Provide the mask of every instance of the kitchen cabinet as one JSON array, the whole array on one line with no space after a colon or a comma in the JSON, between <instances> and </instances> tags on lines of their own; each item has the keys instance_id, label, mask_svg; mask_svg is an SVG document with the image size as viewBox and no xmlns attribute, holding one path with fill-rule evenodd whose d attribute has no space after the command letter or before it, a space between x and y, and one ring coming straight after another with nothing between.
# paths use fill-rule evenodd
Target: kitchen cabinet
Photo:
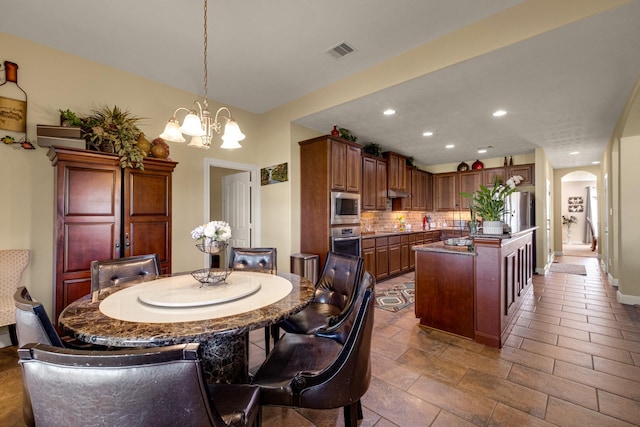
<instances>
[{"instance_id":1,"label":"kitchen cabinet","mask_svg":"<svg viewBox=\"0 0 640 427\"><path fill-rule=\"evenodd\" d=\"M361 149L359 145L350 145L348 141L337 138L331 138L331 190L336 191L360 193L361 177L360 167L361 163Z\"/></svg>"},{"instance_id":2,"label":"kitchen cabinet","mask_svg":"<svg viewBox=\"0 0 640 427\"><path fill-rule=\"evenodd\" d=\"M515 175L519 175L523 177L523 179L520 185L535 185L535 178L534 174L535 166L534 164L523 164L525 165L509 166L508 171L507 178Z\"/></svg>"},{"instance_id":3,"label":"kitchen cabinet","mask_svg":"<svg viewBox=\"0 0 640 427\"><path fill-rule=\"evenodd\" d=\"M301 252L319 255L319 265L324 265L326 255L330 250L330 195L331 191L337 191L359 193L362 179L362 173L361 146L356 143L332 136L326 135L299 142L300 150L300 183L302 190L300 195L301 207Z\"/></svg>"},{"instance_id":4,"label":"kitchen cabinet","mask_svg":"<svg viewBox=\"0 0 640 427\"><path fill-rule=\"evenodd\" d=\"M469 208L470 199L466 198L460 196L460 192L472 193L479 188L483 178L482 171L470 171L466 172L457 172L443 173L434 175L435 211L449 211Z\"/></svg>"},{"instance_id":5,"label":"kitchen cabinet","mask_svg":"<svg viewBox=\"0 0 640 427\"><path fill-rule=\"evenodd\" d=\"M406 161L407 157L393 152L387 152L383 154L387 160L387 166L388 170L387 175L388 189L396 191L408 192L410 183L407 172Z\"/></svg>"},{"instance_id":6,"label":"kitchen cabinet","mask_svg":"<svg viewBox=\"0 0 640 427\"><path fill-rule=\"evenodd\" d=\"M390 276L396 275L402 272L401 240L401 235L398 235L388 237L388 264L389 262L388 272Z\"/></svg>"},{"instance_id":7,"label":"kitchen cabinet","mask_svg":"<svg viewBox=\"0 0 640 427\"><path fill-rule=\"evenodd\" d=\"M430 173L417 169L412 169L411 174L411 210L423 211L427 210L427 204L428 193L430 193L428 186L429 178Z\"/></svg>"},{"instance_id":8,"label":"kitchen cabinet","mask_svg":"<svg viewBox=\"0 0 640 427\"><path fill-rule=\"evenodd\" d=\"M434 175L434 207L436 211L450 211L455 209L457 204L458 172L452 172L450 173L442 173Z\"/></svg>"},{"instance_id":9,"label":"kitchen cabinet","mask_svg":"<svg viewBox=\"0 0 640 427\"><path fill-rule=\"evenodd\" d=\"M471 202L470 198L460 196L460 193L463 192L471 194L480 188L482 181L483 176L482 171L470 171L458 174L459 180L459 188L457 192L458 200L456 210L461 209L468 210Z\"/></svg>"},{"instance_id":10,"label":"kitchen cabinet","mask_svg":"<svg viewBox=\"0 0 640 427\"><path fill-rule=\"evenodd\" d=\"M386 210L387 190L387 163L384 159L380 159L366 156L362 156L362 162L361 209L366 211L379 210Z\"/></svg>"},{"instance_id":11,"label":"kitchen cabinet","mask_svg":"<svg viewBox=\"0 0 640 427\"><path fill-rule=\"evenodd\" d=\"M425 172L425 211L434 211L434 174L427 172Z\"/></svg>"},{"instance_id":12,"label":"kitchen cabinet","mask_svg":"<svg viewBox=\"0 0 640 427\"><path fill-rule=\"evenodd\" d=\"M400 243L401 267L401 272L404 273L410 270L410 256L411 255L409 247L410 247L410 241L415 242L415 236L413 233L411 234L400 235L401 242Z\"/></svg>"},{"instance_id":13,"label":"kitchen cabinet","mask_svg":"<svg viewBox=\"0 0 640 427\"><path fill-rule=\"evenodd\" d=\"M388 237L382 237L380 238L376 238L376 275L376 280L381 280L387 278L389 275L389 252Z\"/></svg>"},{"instance_id":14,"label":"kitchen cabinet","mask_svg":"<svg viewBox=\"0 0 640 427\"><path fill-rule=\"evenodd\" d=\"M54 178L54 212L56 212L54 232L54 303L53 316L55 320L68 304L90 292L90 261L154 253L160 256L162 274L171 274L171 245L172 173L177 163L170 161L150 158L144 160L144 170L127 168L122 169L117 155L71 148L51 147L47 153L55 169Z\"/></svg>"},{"instance_id":15,"label":"kitchen cabinet","mask_svg":"<svg viewBox=\"0 0 640 427\"><path fill-rule=\"evenodd\" d=\"M376 267L376 239L372 237L370 238L362 238L362 255L364 262L363 267L364 271L369 271L372 275L376 275L377 272Z\"/></svg>"},{"instance_id":16,"label":"kitchen cabinet","mask_svg":"<svg viewBox=\"0 0 640 427\"><path fill-rule=\"evenodd\" d=\"M519 175L523 177L523 181L519 185L535 185L535 178L534 176L535 164L525 164L521 165L483 169L483 185L492 187L497 177L501 182L505 182L510 176Z\"/></svg>"},{"instance_id":17,"label":"kitchen cabinet","mask_svg":"<svg viewBox=\"0 0 640 427\"><path fill-rule=\"evenodd\" d=\"M483 170L483 185L488 187L492 187L496 181L503 182L506 180L505 176L507 171L505 167L501 167L497 168L488 168Z\"/></svg>"}]
</instances>

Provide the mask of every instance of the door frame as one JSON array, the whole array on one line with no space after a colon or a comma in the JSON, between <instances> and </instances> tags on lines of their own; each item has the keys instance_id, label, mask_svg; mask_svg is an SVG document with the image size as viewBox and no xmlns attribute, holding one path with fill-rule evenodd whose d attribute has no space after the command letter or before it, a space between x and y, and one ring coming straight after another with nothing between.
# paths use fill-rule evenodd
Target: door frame
<instances>
[{"instance_id":1,"label":"door frame","mask_svg":"<svg viewBox=\"0 0 640 427\"><path fill-rule=\"evenodd\" d=\"M250 177L252 184L251 198L252 214L252 222L253 226L251 232L251 240L256 247L260 246L261 227L260 186L260 167L256 165L226 161L213 158L204 158L204 165L203 184L204 192L203 196L204 202L203 223L208 222L210 217L210 176L211 167L217 167L237 170L240 172L245 171L250 173Z\"/></svg>"}]
</instances>

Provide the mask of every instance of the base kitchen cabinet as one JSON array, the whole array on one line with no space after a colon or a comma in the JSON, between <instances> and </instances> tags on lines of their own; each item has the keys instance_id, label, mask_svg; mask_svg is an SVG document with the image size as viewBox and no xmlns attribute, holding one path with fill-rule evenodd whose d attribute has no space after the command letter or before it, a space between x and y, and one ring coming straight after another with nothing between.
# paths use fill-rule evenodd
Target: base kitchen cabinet
<instances>
[{"instance_id":1,"label":"base kitchen cabinet","mask_svg":"<svg viewBox=\"0 0 640 427\"><path fill-rule=\"evenodd\" d=\"M363 264L364 271L368 271L375 276L377 272L376 267L376 239L373 237L369 238L362 238L362 256L364 260L364 266Z\"/></svg>"},{"instance_id":2,"label":"base kitchen cabinet","mask_svg":"<svg viewBox=\"0 0 640 427\"><path fill-rule=\"evenodd\" d=\"M387 237L375 238L376 242L376 279L381 280L387 278L389 275L389 246Z\"/></svg>"}]
</instances>

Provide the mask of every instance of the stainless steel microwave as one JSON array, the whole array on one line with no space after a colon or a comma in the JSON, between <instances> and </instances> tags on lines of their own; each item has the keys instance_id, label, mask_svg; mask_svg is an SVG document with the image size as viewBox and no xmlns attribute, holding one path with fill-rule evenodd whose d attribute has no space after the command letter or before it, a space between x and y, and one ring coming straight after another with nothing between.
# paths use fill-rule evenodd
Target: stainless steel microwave
<instances>
[{"instance_id":1,"label":"stainless steel microwave","mask_svg":"<svg viewBox=\"0 0 640 427\"><path fill-rule=\"evenodd\" d=\"M338 192L331 192L331 225L350 224L360 224L360 195L358 194Z\"/></svg>"}]
</instances>

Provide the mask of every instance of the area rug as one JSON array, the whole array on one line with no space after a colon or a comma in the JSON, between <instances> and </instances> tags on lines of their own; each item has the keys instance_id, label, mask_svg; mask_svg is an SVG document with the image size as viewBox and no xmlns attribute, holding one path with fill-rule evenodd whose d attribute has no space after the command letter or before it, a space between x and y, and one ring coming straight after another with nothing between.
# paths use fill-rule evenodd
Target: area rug
<instances>
[{"instance_id":1,"label":"area rug","mask_svg":"<svg viewBox=\"0 0 640 427\"><path fill-rule=\"evenodd\" d=\"M415 283L412 281L399 285L397 285L390 289L382 291L376 291L376 307L382 309L393 312L397 312L404 308L413 304L415 299Z\"/></svg>"},{"instance_id":2,"label":"area rug","mask_svg":"<svg viewBox=\"0 0 640 427\"><path fill-rule=\"evenodd\" d=\"M563 263L552 263L550 270L552 272L571 274L584 275L586 276L586 269L584 265L569 264Z\"/></svg>"}]
</instances>

